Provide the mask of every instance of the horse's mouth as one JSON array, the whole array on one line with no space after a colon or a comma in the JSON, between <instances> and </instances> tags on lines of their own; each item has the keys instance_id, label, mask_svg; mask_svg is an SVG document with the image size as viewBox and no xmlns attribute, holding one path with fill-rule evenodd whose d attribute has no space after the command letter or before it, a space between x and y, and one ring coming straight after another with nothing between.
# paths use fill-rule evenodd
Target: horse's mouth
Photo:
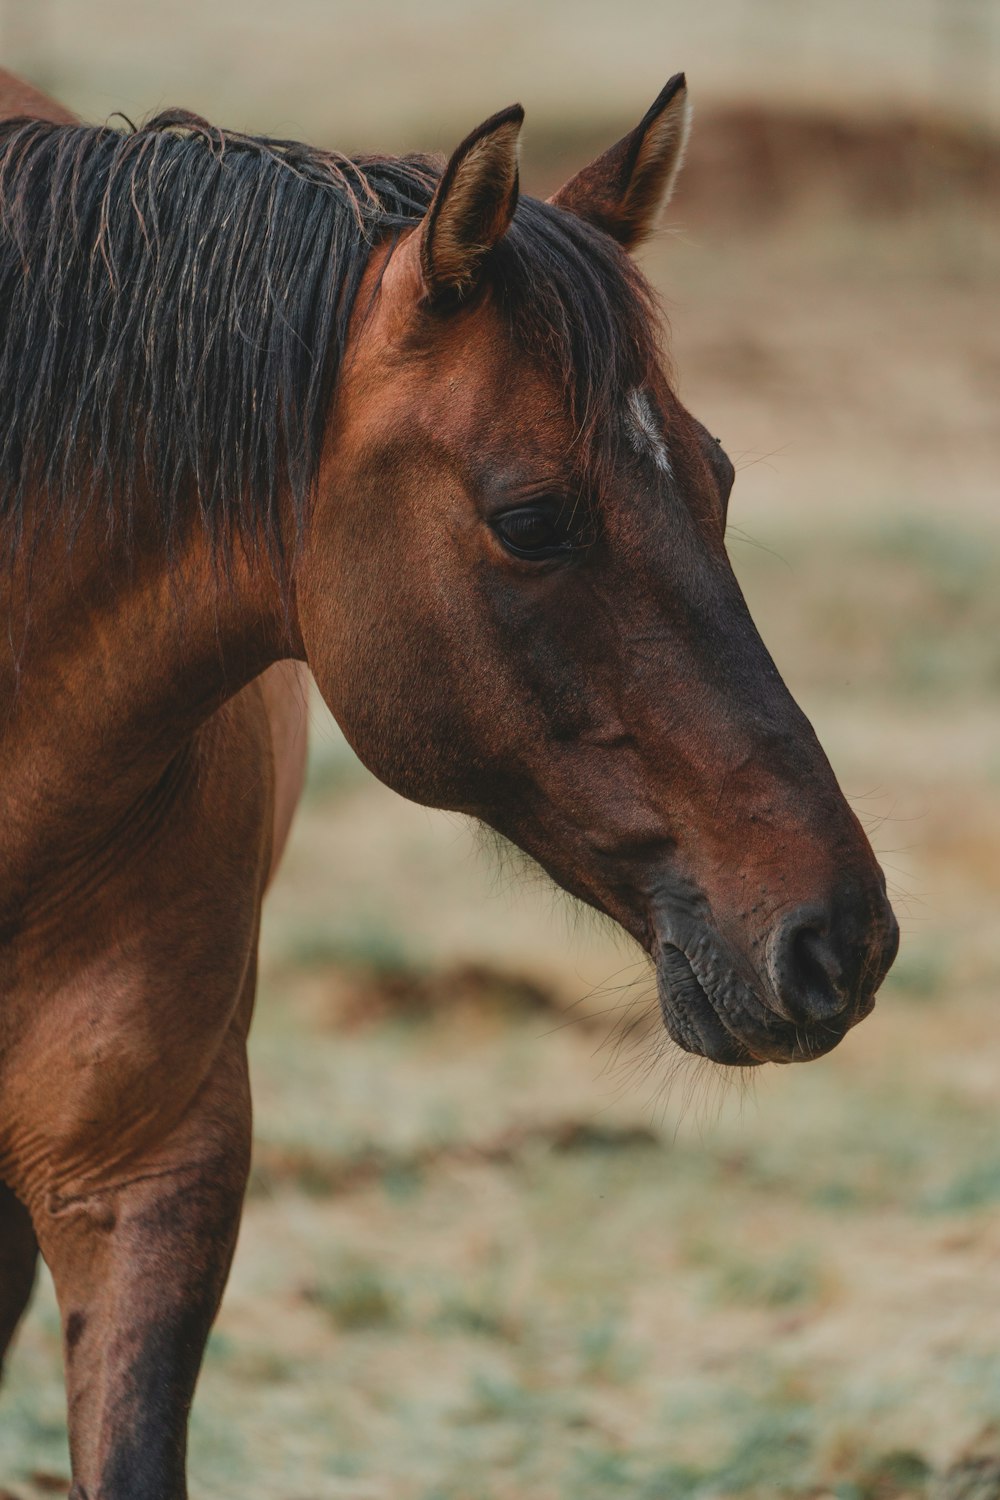
<instances>
[{"instance_id":1,"label":"horse's mouth","mask_svg":"<svg viewBox=\"0 0 1000 1500\"><path fill-rule=\"evenodd\" d=\"M715 946L702 939L690 953L670 942L661 943L657 964L658 985L661 1010L667 1032L682 1049L721 1064L733 1066L756 1066L769 1061L782 1063L814 1060L834 1048L860 1016L856 1013L820 1023L792 1024L758 999L749 985L723 959Z\"/></svg>"}]
</instances>

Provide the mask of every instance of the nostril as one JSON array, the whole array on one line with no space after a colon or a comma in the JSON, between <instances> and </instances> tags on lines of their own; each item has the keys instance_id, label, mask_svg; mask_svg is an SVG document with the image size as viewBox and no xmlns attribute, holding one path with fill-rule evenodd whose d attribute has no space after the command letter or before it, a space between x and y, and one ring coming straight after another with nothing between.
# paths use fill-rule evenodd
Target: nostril
<instances>
[{"instance_id":1,"label":"nostril","mask_svg":"<svg viewBox=\"0 0 1000 1500\"><path fill-rule=\"evenodd\" d=\"M843 966L830 933L830 925L824 914L798 912L788 918L772 941L770 960L771 980L783 1013L792 1021L801 1022L829 1020L841 1014L849 1004L849 987L845 982Z\"/></svg>"},{"instance_id":2,"label":"nostril","mask_svg":"<svg viewBox=\"0 0 1000 1500\"><path fill-rule=\"evenodd\" d=\"M839 996L842 968L827 934L816 928L807 926L799 929L793 936L791 942L791 963L793 974L803 989L810 993L828 990Z\"/></svg>"}]
</instances>

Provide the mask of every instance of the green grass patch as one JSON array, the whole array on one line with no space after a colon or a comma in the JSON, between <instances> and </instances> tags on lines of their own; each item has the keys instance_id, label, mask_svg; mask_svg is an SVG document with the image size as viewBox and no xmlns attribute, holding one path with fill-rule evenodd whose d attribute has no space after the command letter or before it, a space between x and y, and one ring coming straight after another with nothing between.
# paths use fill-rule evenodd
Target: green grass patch
<instances>
[{"instance_id":1,"label":"green grass patch","mask_svg":"<svg viewBox=\"0 0 1000 1500\"><path fill-rule=\"evenodd\" d=\"M353 1259L343 1262L335 1274L308 1287L304 1294L308 1301L322 1310L340 1331L347 1332L397 1327L402 1321L402 1305L398 1292L379 1268L367 1262Z\"/></svg>"},{"instance_id":2,"label":"green grass patch","mask_svg":"<svg viewBox=\"0 0 1000 1500\"><path fill-rule=\"evenodd\" d=\"M293 929L284 939L279 948L279 960L283 966L300 970L337 968L368 973L377 976L412 971L413 965L412 956L403 937L390 926L375 919L363 917L343 927L332 924L312 924Z\"/></svg>"},{"instance_id":3,"label":"green grass patch","mask_svg":"<svg viewBox=\"0 0 1000 1500\"><path fill-rule=\"evenodd\" d=\"M802 1306L819 1301L824 1289L822 1274L816 1261L808 1254L800 1250L768 1259L753 1259L734 1256L716 1269L712 1278L712 1292L715 1297L725 1302L776 1309Z\"/></svg>"},{"instance_id":4,"label":"green grass patch","mask_svg":"<svg viewBox=\"0 0 1000 1500\"><path fill-rule=\"evenodd\" d=\"M622 1313L614 1311L605 1313L589 1322L581 1321L577 1339L577 1357L580 1376L585 1381L620 1385L626 1384L637 1376L643 1364L642 1352L624 1336Z\"/></svg>"},{"instance_id":5,"label":"green grass patch","mask_svg":"<svg viewBox=\"0 0 1000 1500\"><path fill-rule=\"evenodd\" d=\"M964 1213L990 1207L1000 1202L1000 1156L975 1163L965 1168L941 1187L928 1191L922 1199L921 1206L927 1211L937 1213Z\"/></svg>"}]
</instances>

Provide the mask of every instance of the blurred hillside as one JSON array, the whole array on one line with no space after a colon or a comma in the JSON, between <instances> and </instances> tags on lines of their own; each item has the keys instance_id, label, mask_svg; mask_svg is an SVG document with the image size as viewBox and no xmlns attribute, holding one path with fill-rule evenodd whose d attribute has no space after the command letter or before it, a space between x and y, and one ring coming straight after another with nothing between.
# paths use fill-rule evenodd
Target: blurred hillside
<instances>
[{"instance_id":1,"label":"blurred hillside","mask_svg":"<svg viewBox=\"0 0 1000 1500\"><path fill-rule=\"evenodd\" d=\"M0 43L7 66L26 71L88 117L101 118L117 108L138 116L163 105L181 103L231 125L294 135L348 149L401 149L419 142L444 148L480 118L518 97L527 107L530 130L565 129L628 119L671 71L687 68L700 104L775 101L798 106L832 108L841 114L914 112L979 124L1000 122L1000 9L993 0L774 0L720 0L698 5L681 0L543 0L425 0L418 6L383 0L349 4L320 0L286 0L281 4L137 0L3 0Z\"/></svg>"}]
</instances>

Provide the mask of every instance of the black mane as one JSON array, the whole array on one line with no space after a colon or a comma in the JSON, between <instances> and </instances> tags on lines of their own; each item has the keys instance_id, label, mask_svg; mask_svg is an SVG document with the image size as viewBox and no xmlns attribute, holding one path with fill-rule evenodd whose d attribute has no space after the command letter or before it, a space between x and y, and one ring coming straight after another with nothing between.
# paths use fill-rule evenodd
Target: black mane
<instances>
[{"instance_id":1,"label":"black mane","mask_svg":"<svg viewBox=\"0 0 1000 1500\"><path fill-rule=\"evenodd\" d=\"M43 519L58 514L72 533L84 512L101 505L110 531L129 523L138 482L153 496L168 538L193 492L212 539L227 547L238 536L279 550L278 501L289 490L301 524L314 481L352 309L372 244L397 235L424 215L439 177L440 164L426 157L352 159L299 144L227 133L176 110L129 130L19 120L0 122L0 534L11 545L20 539L28 495L40 496ZM584 445L607 424L628 385L645 377L656 322L643 278L610 240L564 212L522 197L511 229L494 254L493 288L512 330L528 352L559 372Z\"/></svg>"}]
</instances>

